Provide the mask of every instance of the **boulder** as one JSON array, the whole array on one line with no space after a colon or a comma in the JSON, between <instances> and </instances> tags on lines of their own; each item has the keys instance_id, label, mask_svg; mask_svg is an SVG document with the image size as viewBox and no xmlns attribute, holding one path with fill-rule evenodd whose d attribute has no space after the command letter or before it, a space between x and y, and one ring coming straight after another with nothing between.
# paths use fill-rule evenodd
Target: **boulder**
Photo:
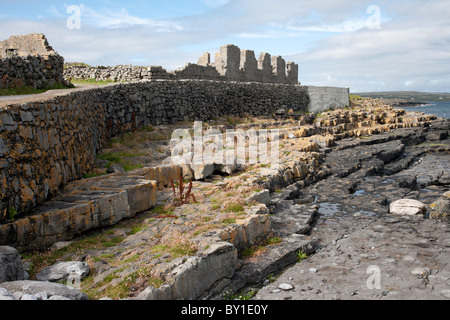
<instances>
[{"instance_id":1,"label":"boulder","mask_svg":"<svg viewBox=\"0 0 450 320\"><path fill-rule=\"evenodd\" d=\"M87 263L78 261L70 261L68 262L59 262L54 265L45 268L40 271L36 276L37 280L42 281L65 281L70 275L74 275L80 279L87 276L89 273L89 266Z\"/></svg>"},{"instance_id":2,"label":"boulder","mask_svg":"<svg viewBox=\"0 0 450 320\"><path fill-rule=\"evenodd\" d=\"M0 284L0 295L3 290L4 289L13 295L16 293L22 293L23 298L23 294L34 295L34 296L38 294L41 296L44 291L47 294L48 300L52 300L52 296L59 296L67 298L71 300L88 300L88 296L75 288L71 288L63 284L54 283L50 282L38 281L23 280L21 281L17 281L5 282Z\"/></svg>"},{"instance_id":3,"label":"boulder","mask_svg":"<svg viewBox=\"0 0 450 320\"><path fill-rule=\"evenodd\" d=\"M24 280L28 278L28 274L24 270L22 263L20 254L18 252L15 248L6 246L0 246L0 283L9 281Z\"/></svg>"},{"instance_id":4,"label":"boulder","mask_svg":"<svg viewBox=\"0 0 450 320\"><path fill-rule=\"evenodd\" d=\"M107 169L107 173L123 173L126 171L118 164L114 163Z\"/></svg>"},{"instance_id":5,"label":"boulder","mask_svg":"<svg viewBox=\"0 0 450 320\"><path fill-rule=\"evenodd\" d=\"M12 300L16 300L12 294L7 290L3 288L0 288L0 301Z\"/></svg>"},{"instance_id":6,"label":"boulder","mask_svg":"<svg viewBox=\"0 0 450 320\"><path fill-rule=\"evenodd\" d=\"M390 213L392 214L405 215L410 215L425 214L427 210L427 205L417 200L409 199L400 199L390 204Z\"/></svg>"},{"instance_id":7,"label":"boulder","mask_svg":"<svg viewBox=\"0 0 450 320\"><path fill-rule=\"evenodd\" d=\"M212 163L208 164L195 165L191 166L193 170L195 180L202 180L209 177L213 175L214 171L214 164Z\"/></svg>"},{"instance_id":8,"label":"boulder","mask_svg":"<svg viewBox=\"0 0 450 320\"><path fill-rule=\"evenodd\" d=\"M266 189L258 192L256 192L251 195L246 199L247 203L254 202L261 203L267 205L269 205L270 201L270 191Z\"/></svg>"}]
</instances>

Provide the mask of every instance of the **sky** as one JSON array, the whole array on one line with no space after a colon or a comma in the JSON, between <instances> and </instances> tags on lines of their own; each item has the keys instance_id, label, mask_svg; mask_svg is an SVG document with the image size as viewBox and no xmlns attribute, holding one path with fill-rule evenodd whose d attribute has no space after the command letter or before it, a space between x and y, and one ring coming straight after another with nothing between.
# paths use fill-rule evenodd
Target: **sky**
<instances>
[{"instance_id":1,"label":"sky","mask_svg":"<svg viewBox=\"0 0 450 320\"><path fill-rule=\"evenodd\" d=\"M213 56L223 44L234 44L241 48L255 51L256 57L262 52L283 56L286 61L293 61L299 64L299 81L305 85L349 87L351 92L386 91L411 91L450 92L450 0L341 0L208 0L122 1L112 0L68 1L0 0L0 41L12 35L35 33L44 33L52 47L69 62L83 62L93 65L113 66L118 64L147 65L160 65L169 71L182 67L187 63L196 63L199 57L208 50Z\"/></svg>"}]
</instances>

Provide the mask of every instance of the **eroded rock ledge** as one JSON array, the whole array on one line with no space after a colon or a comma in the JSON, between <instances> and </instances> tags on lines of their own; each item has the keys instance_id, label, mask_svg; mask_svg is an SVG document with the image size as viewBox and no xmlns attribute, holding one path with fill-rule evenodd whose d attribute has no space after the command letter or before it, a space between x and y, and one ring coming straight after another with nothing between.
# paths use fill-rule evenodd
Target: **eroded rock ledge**
<instances>
[{"instance_id":1,"label":"eroded rock ledge","mask_svg":"<svg viewBox=\"0 0 450 320\"><path fill-rule=\"evenodd\" d=\"M240 125L239 128L266 127L273 126L280 129L283 139L280 145L281 165L275 168L258 165L241 168L230 176L206 176L192 184L198 202L172 208L163 206L172 198L167 179L197 168L182 168L166 165L79 181L68 185L60 199L81 201L92 206L105 200L88 198L87 193L104 192L102 199L110 197L104 186L115 188L113 181L136 179L151 182L153 192L158 192L148 207L158 206L152 210L143 213L142 198L134 198L134 189L119 191L127 199L128 209L133 208L135 218L120 223L113 229L75 241L69 246L46 254L58 254L60 260L80 260L89 263L91 274L82 283L82 288L91 298L174 299L221 299L226 292L235 292L243 288L260 283L297 261L299 252L308 255L312 254L346 226L340 224L339 215L327 215L327 197L340 196L342 201L354 207L350 213L354 220L377 218L388 213L389 204L402 197L417 198L424 189L437 186L435 192L423 201L428 205L436 201L449 184L446 164L440 160L449 153L448 134L449 122L432 116L403 112L367 98L358 106L326 112L319 115L299 115L287 119ZM337 227L324 238L314 232L317 224L335 222ZM375 193L364 199L367 192Z\"/></svg>"}]
</instances>

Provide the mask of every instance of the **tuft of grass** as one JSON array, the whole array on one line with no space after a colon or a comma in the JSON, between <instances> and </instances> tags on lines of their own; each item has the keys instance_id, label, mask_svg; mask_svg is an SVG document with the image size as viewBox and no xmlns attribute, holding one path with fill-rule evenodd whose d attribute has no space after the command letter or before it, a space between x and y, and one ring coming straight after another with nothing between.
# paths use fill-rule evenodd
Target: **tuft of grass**
<instances>
[{"instance_id":1,"label":"tuft of grass","mask_svg":"<svg viewBox=\"0 0 450 320\"><path fill-rule=\"evenodd\" d=\"M194 246L187 244L177 244L169 248L169 251L174 258L176 258L188 255L189 256L193 255L197 252L197 248L194 247Z\"/></svg>"},{"instance_id":2,"label":"tuft of grass","mask_svg":"<svg viewBox=\"0 0 450 320\"><path fill-rule=\"evenodd\" d=\"M242 204L238 203L232 203L227 205L224 211L226 212L230 212L237 213L244 212L244 208Z\"/></svg>"},{"instance_id":3,"label":"tuft of grass","mask_svg":"<svg viewBox=\"0 0 450 320\"><path fill-rule=\"evenodd\" d=\"M15 221L15 217L16 217L18 213L16 209L14 208L16 207L11 207L8 211L8 215L9 219L11 222Z\"/></svg>"},{"instance_id":4,"label":"tuft of grass","mask_svg":"<svg viewBox=\"0 0 450 320\"><path fill-rule=\"evenodd\" d=\"M267 245L272 245L281 243L283 241L280 237L274 236L276 237L269 238L267 241Z\"/></svg>"},{"instance_id":5,"label":"tuft of grass","mask_svg":"<svg viewBox=\"0 0 450 320\"><path fill-rule=\"evenodd\" d=\"M307 254L302 251L299 251L295 254L297 254L297 262L301 262L303 260L307 258Z\"/></svg>"},{"instance_id":6,"label":"tuft of grass","mask_svg":"<svg viewBox=\"0 0 450 320\"><path fill-rule=\"evenodd\" d=\"M116 237L115 237L108 241L103 240L102 242L102 246L105 247L111 247L116 245L120 243L124 240L124 237L120 236Z\"/></svg>"},{"instance_id":7,"label":"tuft of grass","mask_svg":"<svg viewBox=\"0 0 450 320\"><path fill-rule=\"evenodd\" d=\"M225 219L221 221L223 224L227 225L236 223L236 219L234 218L227 218L229 219Z\"/></svg>"}]
</instances>

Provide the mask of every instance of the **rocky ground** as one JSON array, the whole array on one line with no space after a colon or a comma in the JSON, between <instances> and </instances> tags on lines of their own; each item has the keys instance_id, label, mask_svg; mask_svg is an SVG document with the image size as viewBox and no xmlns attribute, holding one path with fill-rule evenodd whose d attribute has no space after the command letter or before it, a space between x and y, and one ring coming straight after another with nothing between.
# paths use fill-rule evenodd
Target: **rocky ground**
<instances>
[{"instance_id":1,"label":"rocky ground","mask_svg":"<svg viewBox=\"0 0 450 320\"><path fill-rule=\"evenodd\" d=\"M377 100L365 99L353 102L352 107L316 114L281 114L275 119L228 119L212 124L224 130L228 128L278 128L281 136L280 149L281 165L274 167L259 164L240 167L207 166L190 171L191 178L196 178L191 187L196 200L182 205L172 205L173 191L169 188L158 190L158 207L118 224L114 227L85 235L68 243L60 243L46 252L24 253L24 265L32 280L53 274L46 269L57 262L78 261L84 271L79 288L91 299L232 299L237 298L274 299L448 299L450 290L448 249L450 238L448 230L449 196L449 121L394 109ZM163 139L174 128L148 129L118 137L100 155L94 175L117 172L162 163L170 153L170 145ZM400 199L416 199L426 205L425 214L407 216L390 214L390 205ZM50 280L66 283L68 275Z\"/></svg>"},{"instance_id":2,"label":"rocky ground","mask_svg":"<svg viewBox=\"0 0 450 320\"><path fill-rule=\"evenodd\" d=\"M437 201L445 192L446 207L443 211L449 212L449 139L442 140L437 143L426 142L419 145L407 146L420 134L415 130L406 129L394 132L398 136L390 140L393 135L378 135L364 141L364 146L352 139L340 141L327 156L325 162L330 165L333 175L299 191L298 196L291 200L289 204L312 202L317 209L316 219L312 224L308 236L316 239L319 243L317 252L286 270L276 279L259 290L255 299L292 299L296 300L339 299L450 299L450 258L449 254L450 238L448 218L430 219L429 214L433 216ZM389 213L389 204L397 200L406 198L419 200L431 208L425 216L397 216ZM287 220L283 218L277 223L282 224Z\"/></svg>"}]
</instances>

